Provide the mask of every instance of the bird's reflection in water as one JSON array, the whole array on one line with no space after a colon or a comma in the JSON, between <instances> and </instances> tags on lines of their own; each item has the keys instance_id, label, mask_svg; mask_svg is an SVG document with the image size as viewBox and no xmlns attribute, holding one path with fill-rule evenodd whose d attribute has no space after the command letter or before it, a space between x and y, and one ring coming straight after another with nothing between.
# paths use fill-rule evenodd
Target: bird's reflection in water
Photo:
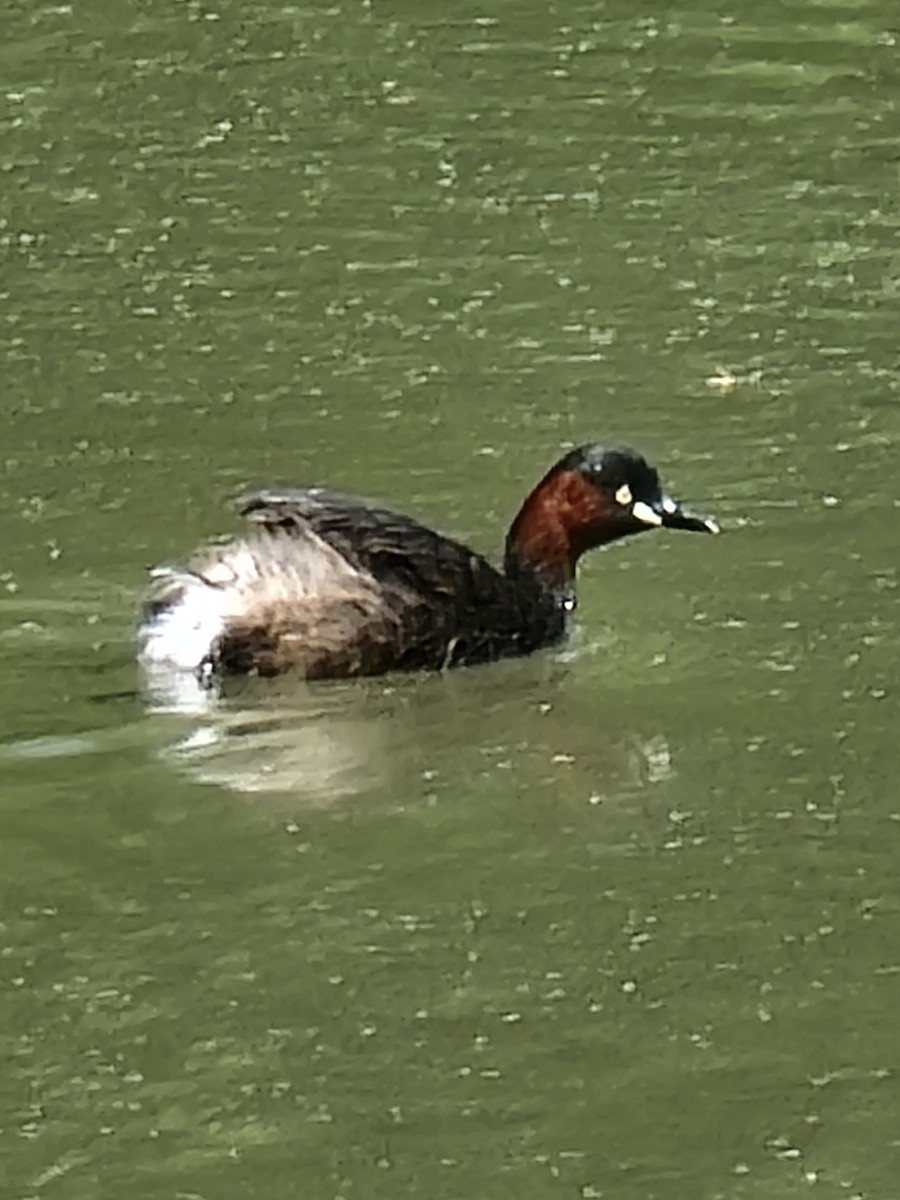
<instances>
[{"instance_id":1,"label":"bird's reflection in water","mask_svg":"<svg viewBox=\"0 0 900 1200\"><path fill-rule=\"evenodd\" d=\"M385 779L385 720L371 710L371 694L356 695L346 686L308 688L295 680L288 685L255 680L238 681L224 688L208 687L185 672L158 672L144 677L144 692L149 712L167 718L167 733L173 732L168 722L177 721L175 736L169 738L159 752L162 759L194 781L219 786L243 794L280 792L301 794L311 802L325 802L373 788ZM369 713L362 712L361 703L368 700Z\"/></svg>"},{"instance_id":2,"label":"bird's reflection in water","mask_svg":"<svg viewBox=\"0 0 900 1200\"><path fill-rule=\"evenodd\" d=\"M390 792L410 803L444 785L461 801L485 777L496 776L527 810L526 791L553 791L562 804L636 796L675 777L674 753L666 734L622 725L621 697L577 688L566 664L552 659L540 669L533 664L514 663L444 675L409 675L309 685L295 679L229 681L224 688L208 688L186 673L149 674L144 681L148 709L164 723L160 758L190 779L245 794L286 793L311 803L324 803L393 785ZM598 738L597 730L617 728L616 736ZM438 780L434 786L421 787L422 780Z\"/></svg>"}]
</instances>

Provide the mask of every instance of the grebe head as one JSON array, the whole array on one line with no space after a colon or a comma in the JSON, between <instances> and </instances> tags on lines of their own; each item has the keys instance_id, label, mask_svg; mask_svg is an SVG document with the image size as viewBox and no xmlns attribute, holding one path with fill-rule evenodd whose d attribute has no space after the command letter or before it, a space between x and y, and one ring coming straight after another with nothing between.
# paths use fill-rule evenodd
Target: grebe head
<instances>
[{"instance_id":1,"label":"grebe head","mask_svg":"<svg viewBox=\"0 0 900 1200\"><path fill-rule=\"evenodd\" d=\"M507 570L528 567L547 577L553 585L564 586L573 580L578 559L587 550L632 534L658 527L710 533L718 532L718 526L712 518L690 514L662 490L658 473L635 449L623 446L604 446L593 443L574 448L553 466L527 498L508 534L506 552Z\"/></svg>"}]
</instances>

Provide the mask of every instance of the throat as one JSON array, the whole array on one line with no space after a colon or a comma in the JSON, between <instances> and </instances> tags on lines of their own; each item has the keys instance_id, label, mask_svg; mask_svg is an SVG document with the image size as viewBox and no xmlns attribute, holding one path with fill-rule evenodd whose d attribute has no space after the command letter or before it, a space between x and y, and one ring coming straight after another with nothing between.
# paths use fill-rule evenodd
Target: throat
<instances>
[{"instance_id":1,"label":"throat","mask_svg":"<svg viewBox=\"0 0 900 1200\"><path fill-rule=\"evenodd\" d=\"M561 597L574 596L575 576L575 563L571 547L563 529L545 525L532 531L530 536L522 536L527 532L513 526L507 540L505 559L505 573L512 579L533 579L535 583Z\"/></svg>"}]
</instances>

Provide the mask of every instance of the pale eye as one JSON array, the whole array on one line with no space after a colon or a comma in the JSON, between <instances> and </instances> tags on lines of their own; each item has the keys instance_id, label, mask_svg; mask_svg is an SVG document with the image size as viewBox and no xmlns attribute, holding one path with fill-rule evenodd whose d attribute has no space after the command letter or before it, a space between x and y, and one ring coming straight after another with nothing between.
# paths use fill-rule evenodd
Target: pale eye
<instances>
[{"instance_id":1,"label":"pale eye","mask_svg":"<svg viewBox=\"0 0 900 1200\"><path fill-rule=\"evenodd\" d=\"M631 505L633 498L631 490L627 483L622 485L616 490L614 498L619 505L623 507L627 507Z\"/></svg>"}]
</instances>

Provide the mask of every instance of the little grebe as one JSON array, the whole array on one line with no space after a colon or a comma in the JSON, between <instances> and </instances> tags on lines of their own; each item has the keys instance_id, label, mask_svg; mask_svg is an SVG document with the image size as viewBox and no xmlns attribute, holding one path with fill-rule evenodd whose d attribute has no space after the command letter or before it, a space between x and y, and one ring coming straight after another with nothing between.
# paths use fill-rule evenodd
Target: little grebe
<instances>
[{"instance_id":1,"label":"little grebe","mask_svg":"<svg viewBox=\"0 0 900 1200\"><path fill-rule=\"evenodd\" d=\"M159 567L143 609L139 634L140 658L146 663L199 672L277 674L291 670L307 678L371 675L397 669L440 669L530 653L563 637L574 605L577 559L587 550L654 527L716 533L713 519L688 514L661 490L658 474L635 449L587 444L565 454L529 494L507 534L503 569L494 567L479 554L407 517L356 498L319 488L261 491L241 497L238 510L256 526L241 539L205 548L187 567Z\"/></svg>"}]
</instances>

